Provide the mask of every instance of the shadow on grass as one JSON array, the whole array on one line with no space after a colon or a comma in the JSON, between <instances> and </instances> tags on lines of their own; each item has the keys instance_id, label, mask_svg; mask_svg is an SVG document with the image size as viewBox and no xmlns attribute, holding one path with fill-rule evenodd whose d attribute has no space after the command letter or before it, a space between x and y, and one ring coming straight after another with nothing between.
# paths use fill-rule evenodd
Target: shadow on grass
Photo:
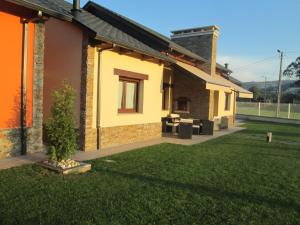
<instances>
[{"instance_id":1,"label":"shadow on grass","mask_svg":"<svg viewBox=\"0 0 300 225\"><path fill-rule=\"evenodd\" d=\"M298 128L300 126L297 124L287 124L274 122L266 121L252 121L248 120L250 121L246 121L246 126L249 125L247 126L260 125L265 126L267 125L275 127L294 127Z\"/></svg>"},{"instance_id":2,"label":"shadow on grass","mask_svg":"<svg viewBox=\"0 0 300 225\"><path fill-rule=\"evenodd\" d=\"M291 155L281 154L277 154L263 153L259 152L261 153L256 153L259 155L269 157L278 157L280 158L293 159L291 160L296 159L300 159L300 156Z\"/></svg>"},{"instance_id":3,"label":"shadow on grass","mask_svg":"<svg viewBox=\"0 0 300 225\"><path fill-rule=\"evenodd\" d=\"M285 137L292 138L298 138L300 134L299 132L291 131L283 131L285 132L270 129L260 130L253 130L249 129L245 131L241 131L241 135L242 134L246 136L249 135L249 136L253 135L258 136L266 136L267 131L268 132L272 132L273 134L273 136ZM300 127L299 128L300 130Z\"/></svg>"},{"instance_id":4,"label":"shadow on grass","mask_svg":"<svg viewBox=\"0 0 300 225\"><path fill-rule=\"evenodd\" d=\"M300 204L294 202L290 202L276 199L272 199L267 197L235 192L222 190L218 188L210 187L203 185L186 183L182 183L175 181L171 181L137 174L129 174L117 171L107 170L103 170L99 169L102 171L110 174L114 176L122 177L128 179L134 179L151 184L157 184L162 185L168 187L174 187L174 188L186 190L194 192L198 194L206 194L218 198L226 198L231 200L235 199L250 202L252 203L268 205L272 207L290 209L300 212Z\"/></svg>"},{"instance_id":5,"label":"shadow on grass","mask_svg":"<svg viewBox=\"0 0 300 225\"><path fill-rule=\"evenodd\" d=\"M252 151L247 150L243 151L243 154L266 157L277 157L289 159L300 159L300 153L299 155L300 149L293 147L287 146L284 146L284 149L275 145L269 145L260 143L261 145L258 150L257 145L258 144L251 144L247 143L247 148L252 148ZM239 147L238 150L246 148L244 144L242 144L225 142L222 146L227 145L231 147L234 146ZM286 153L291 151L295 154L283 154L281 153ZM270 153L270 151L272 151L275 153ZM278 144L284 144L279 142ZM268 151L263 151L266 150Z\"/></svg>"},{"instance_id":6,"label":"shadow on grass","mask_svg":"<svg viewBox=\"0 0 300 225\"><path fill-rule=\"evenodd\" d=\"M252 148L253 151L250 152L256 153L260 153L262 151L266 150L270 151L270 150L278 152L286 152L291 151L296 152L300 152L300 148L298 148L298 144L296 143L292 143L292 144L284 142L277 141L274 141L270 144L268 144L264 141L260 140L261 141L253 141L253 143L246 143L248 144L242 143L235 143L227 141L225 141L221 144L224 146L226 145L230 147L239 147L239 148L244 150L246 146L248 152L249 148Z\"/></svg>"}]
</instances>

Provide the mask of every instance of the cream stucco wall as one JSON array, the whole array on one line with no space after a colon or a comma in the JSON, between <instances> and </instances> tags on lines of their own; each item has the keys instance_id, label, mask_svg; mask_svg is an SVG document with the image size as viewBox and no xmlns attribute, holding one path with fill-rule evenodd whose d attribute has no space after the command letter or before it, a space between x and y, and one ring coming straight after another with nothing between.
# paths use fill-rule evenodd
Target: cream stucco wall
<instances>
[{"instance_id":1,"label":"cream stucco wall","mask_svg":"<svg viewBox=\"0 0 300 225\"><path fill-rule=\"evenodd\" d=\"M218 110L218 114L217 118L221 118L223 116L231 116L233 115L235 102L234 93L233 91L226 91L220 90L218 91L219 95ZM230 110L225 110L225 93L230 93Z\"/></svg>"},{"instance_id":2,"label":"cream stucco wall","mask_svg":"<svg viewBox=\"0 0 300 225\"><path fill-rule=\"evenodd\" d=\"M137 124L156 123L161 121L162 111L162 94L163 72L163 65L147 61L144 61L138 58L120 54L112 51L104 51L100 53L100 107L100 126L104 128L109 127L129 125ZM140 99L140 112L136 113L118 113L118 86L119 76L113 74L115 68L134 72L146 74L149 76L149 80L142 81L139 99ZM97 94L94 93L93 126L96 127L97 98ZM98 57L95 58L95 70L98 74L97 67L98 69ZM94 80L94 90L97 90L97 77Z\"/></svg>"},{"instance_id":3,"label":"cream stucco wall","mask_svg":"<svg viewBox=\"0 0 300 225\"><path fill-rule=\"evenodd\" d=\"M43 109L44 117L44 123L51 114L52 96L53 91L60 87L64 80L68 81L76 91L75 113L78 126L79 125L80 111L80 87L81 81L82 47L82 43L83 35L80 29L71 23L55 19L56 18L50 18L45 25L45 56L44 89L44 111Z\"/></svg>"},{"instance_id":4,"label":"cream stucco wall","mask_svg":"<svg viewBox=\"0 0 300 225\"><path fill-rule=\"evenodd\" d=\"M98 84L100 88L100 83L98 83L99 79L98 74L99 76L99 61L101 60L102 52L100 55L97 48L94 48L95 53L94 62L94 72L93 89L93 118L92 122L93 128L96 128L97 126L97 109L98 105L97 105L98 100L97 95L98 97ZM101 106L101 102L99 100L99 106L100 104ZM99 95L99 99L100 99L100 93ZM100 117L100 112L99 115ZM99 107L100 110L100 106ZM99 123L98 125L100 125Z\"/></svg>"}]
</instances>

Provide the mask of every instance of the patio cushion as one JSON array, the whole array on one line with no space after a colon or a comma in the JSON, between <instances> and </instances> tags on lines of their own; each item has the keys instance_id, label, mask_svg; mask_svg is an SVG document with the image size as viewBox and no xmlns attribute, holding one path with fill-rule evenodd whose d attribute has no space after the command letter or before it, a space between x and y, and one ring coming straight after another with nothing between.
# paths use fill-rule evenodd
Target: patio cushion
<instances>
[{"instance_id":1,"label":"patio cushion","mask_svg":"<svg viewBox=\"0 0 300 225\"><path fill-rule=\"evenodd\" d=\"M180 122L185 123L193 123L193 119L181 119Z\"/></svg>"}]
</instances>

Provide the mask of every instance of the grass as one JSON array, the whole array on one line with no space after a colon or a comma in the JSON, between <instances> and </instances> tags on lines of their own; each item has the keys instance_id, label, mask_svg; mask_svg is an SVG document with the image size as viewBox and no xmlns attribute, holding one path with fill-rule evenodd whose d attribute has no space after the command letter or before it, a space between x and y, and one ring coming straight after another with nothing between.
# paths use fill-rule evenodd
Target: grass
<instances>
[{"instance_id":1,"label":"grass","mask_svg":"<svg viewBox=\"0 0 300 225\"><path fill-rule=\"evenodd\" d=\"M268 123L251 122L246 124L247 130L197 145L187 147L178 145L164 144L116 155L92 161L93 170L87 174L79 175L61 176L38 167L34 165L0 171L0 225L18 224L30 225L39 224L78 224L82 225L95 224L246 224L260 225L293 224L300 224L300 126L284 125L279 125ZM265 135L267 131L273 131L273 142L268 145L265 141Z\"/></svg>"}]
</instances>

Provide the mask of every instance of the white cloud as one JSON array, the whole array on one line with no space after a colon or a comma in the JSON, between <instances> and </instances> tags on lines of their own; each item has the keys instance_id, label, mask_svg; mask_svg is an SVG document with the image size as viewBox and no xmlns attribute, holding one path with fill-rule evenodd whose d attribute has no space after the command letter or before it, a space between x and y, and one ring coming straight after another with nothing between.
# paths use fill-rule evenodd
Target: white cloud
<instances>
[{"instance_id":1,"label":"white cloud","mask_svg":"<svg viewBox=\"0 0 300 225\"><path fill-rule=\"evenodd\" d=\"M241 81L245 82L250 81L263 81L266 75L268 80L277 80L279 71L279 57L275 55L274 57L265 58L259 58L240 56L228 56L224 55L218 57L218 61L220 64L229 63L229 67L233 72L232 76L233 76ZM286 66L293 59L286 58L284 62L283 70Z\"/></svg>"}]
</instances>

